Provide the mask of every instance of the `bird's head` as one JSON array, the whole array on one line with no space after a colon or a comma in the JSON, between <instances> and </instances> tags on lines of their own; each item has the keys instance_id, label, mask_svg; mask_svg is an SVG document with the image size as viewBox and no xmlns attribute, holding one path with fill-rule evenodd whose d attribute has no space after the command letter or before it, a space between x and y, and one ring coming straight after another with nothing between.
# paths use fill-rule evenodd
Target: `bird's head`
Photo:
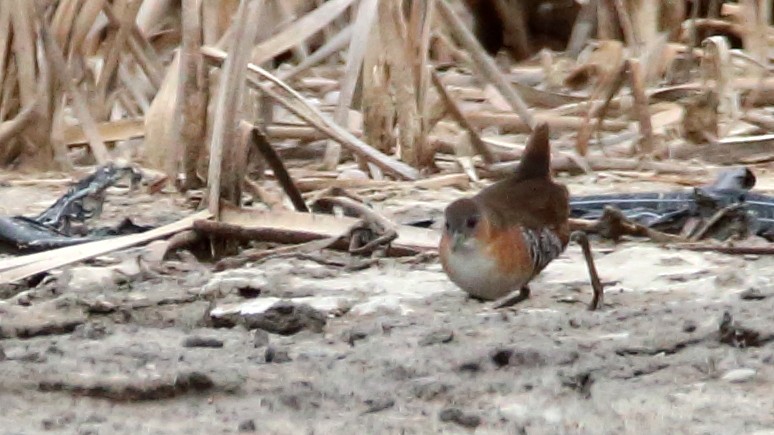
<instances>
[{"instance_id":1,"label":"bird's head","mask_svg":"<svg viewBox=\"0 0 774 435\"><path fill-rule=\"evenodd\" d=\"M444 232L450 243L450 246L453 251L474 247L471 245L475 242L475 236L480 227L482 220L484 217L480 207L476 202L468 198L456 200L445 209L445 223Z\"/></svg>"}]
</instances>

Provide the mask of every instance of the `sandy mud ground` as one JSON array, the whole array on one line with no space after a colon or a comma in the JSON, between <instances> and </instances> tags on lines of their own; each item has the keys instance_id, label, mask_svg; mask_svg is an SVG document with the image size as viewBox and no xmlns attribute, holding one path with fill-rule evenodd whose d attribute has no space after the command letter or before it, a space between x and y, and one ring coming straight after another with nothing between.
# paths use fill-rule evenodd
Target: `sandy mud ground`
<instances>
[{"instance_id":1,"label":"sandy mud ground","mask_svg":"<svg viewBox=\"0 0 774 435\"><path fill-rule=\"evenodd\" d=\"M647 243L628 241L617 246L595 242L598 269L607 285L606 304L599 313L584 310L591 294L579 248L573 246L534 282L532 299L511 309L496 312L464 295L445 278L435 257L368 261L330 252L274 259L249 267L218 273L189 256L176 256L152 268L129 267L148 251L141 248L109 255L53 273L33 289L3 288L0 315L0 434L221 434L461 433L494 434L621 433L774 434L774 259L667 250ZM180 197L112 194L105 208L107 218L128 214L142 223L165 223L185 214ZM397 220L411 212L439 217L445 204L464 193L450 189L439 192L421 191L386 197L377 207ZM64 190L64 186L18 187L0 188L0 206L5 214L39 211ZM612 178L593 183L584 178L567 179L573 193L676 187Z\"/></svg>"}]
</instances>

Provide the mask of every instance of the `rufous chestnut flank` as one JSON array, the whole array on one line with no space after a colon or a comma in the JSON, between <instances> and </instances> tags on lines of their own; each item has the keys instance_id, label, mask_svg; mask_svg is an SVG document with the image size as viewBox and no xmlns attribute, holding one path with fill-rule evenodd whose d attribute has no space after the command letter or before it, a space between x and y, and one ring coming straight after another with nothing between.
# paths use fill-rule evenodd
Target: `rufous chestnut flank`
<instances>
[{"instance_id":1,"label":"rufous chestnut flank","mask_svg":"<svg viewBox=\"0 0 774 435\"><path fill-rule=\"evenodd\" d=\"M553 181L550 172L550 155L549 132L547 124L541 122L533 131L520 162L515 171L506 178L487 187L474 196L453 201L445 210L445 226L439 249L442 266L451 281L475 298L486 300L500 299L518 291L515 296L502 305L511 305L529 297L529 282L565 250L570 239L569 218L569 195L566 187Z\"/></svg>"}]
</instances>

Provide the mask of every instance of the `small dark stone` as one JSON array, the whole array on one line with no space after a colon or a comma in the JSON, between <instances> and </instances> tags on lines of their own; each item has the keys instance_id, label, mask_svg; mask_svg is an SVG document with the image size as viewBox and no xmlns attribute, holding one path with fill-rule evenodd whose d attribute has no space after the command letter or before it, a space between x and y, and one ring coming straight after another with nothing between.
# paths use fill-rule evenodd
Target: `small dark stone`
<instances>
[{"instance_id":1,"label":"small dark stone","mask_svg":"<svg viewBox=\"0 0 774 435\"><path fill-rule=\"evenodd\" d=\"M594 381L591 375L591 372L586 371L570 375L561 375L563 385L576 391L583 397L588 399L591 395L591 387Z\"/></svg>"},{"instance_id":2,"label":"small dark stone","mask_svg":"<svg viewBox=\"0 0 774 435\"><path fill-rule=\"evenodd\" d=\"M283 349L277 349L273 346L267 346L265 353L265 361L268 363L284 363L292 361L287 351Z\"/></svg>"},{"instance_id":3,"label":"small dark stone","mask_svg":"<svg viewBox=\"0 0 774 435\"><path fill-rule=\"evenodd\" d=\"M470 361L472 362L467 362L462 364L458 367L458 371L465 372L470 372L475 373L481 371L481 365L479 362L475 361Z\"/></svg>"},{"instance_id":4,"label":"small dark stone","mask_svg":"<svg viewBox=\"0 0 774 435\"><path fill-rule=\"evenodd\" d=\"M369 407L364 413L373 413L381 411L393 407L395 403L394 399L386 397L381 398L368 399L363 402Z\"/></svg>"},{"instance_id":5,"label":"small dark stone","mask_svg":"<svg viewBox=\"0 0 774 435\"><path fill-rule=\"evenodd\" d=\"M499 367L503 367L509 364L511 358L513 354L513 350L509 349L500 349L493 352L491 356L492 361Z\"/></svg>"},{"instance_id":6,"label":"small dark stone","mask_svg":"<svg viewBox=\"0 0 774 435\"><path fill-rule=\"evenodd\" d=\"M457 408L444 408L439 414L439 419L444 422L452 422L464 427L471 428L475 428L481 424L481 418L475 414L465 413Z\"/></svg>"},{"instance_id":7,"label":"small dark stone","mask_svg":"<svg viewBox=\"0 0 774 435\"><path fill-rule=\"evenodd\" d=\"M411 387L411 392L415 398L429 401L437 398L449 392L452 388L449 384L430 378L422 378L414 381Z\"/></svg>"},{"instance_id":8,"label":"small dark stone","mask_svg":"<svg viewBox=\"0 0 774 435\"><path fill-rule=\"evenodd\" d=\"M762 345L765 340L762 340L759 332L752 329L743 327L737 324L729 312L724 312L718 329L719 341L737 348L756 347Z\"/></svg>"},{"instance_id":9,"label":"small dark stone","mask_svg":"<svg viewBox=\"0 0 774 435\"><path fill-rule=\"evenodd\" d=\"M684 322L682 330L687 333L691 333L695 331L696 331L697 327L696 323L690 320Z\"/></svg>"},{"instance_id":10,"label":"small dark stone","mask_svg":"<svg viewBox=\"0 0 774 435\"><path fill-rule=\"evenodd\" d=\"M304 329L310 330L314 332L321 332L327 321L326 315L306 304L295 304L290 302L282 301L277 303L264 312L260 313L247 315L243 317L243 321L248 329L262 329L270 333L285 335L292 335Z\"/></svg>"},{"instance_id":11,"label":"small dark stone","mask_svg":"<svg viewBox=\"0 0 774 435\"><path fill-rule=\"evenodd\" d=\"M268 346L270 342L270 338L268 333L261 329L256 329L253 333L253 344L255 348L258 348Z\"/></svg>"},{"instance_id":12,"label":"small dark stone","mask_svg":"<svg viewBox=\"0 0 774 435\"><path fill-rule=\"evenodd\" d=\"M542 365L545 362L543 356L537 351L530 349L522 349L518 350L506 349L497 349L489 356L497 367L503 367L508 365L526 367L534 367Z\"/></svg>"},{"instance_id":13,"label":"small dark stone","mask_svg":"<svg viewBox=\"0 0 774 435\"><path fill-rule=\"evenodd\" d=\"M251 298L257 298L261 293L261 289L259 288L245 287L243 288L238 288L237 291L238 293L241 297L250 299Z\"/></svg>"},{"instance_id":14,"label":"small dark stone","mask_svg":"<svg viewBox=\"0 0 774 435\"><path fill-rule=\"evenodd\" d=\"M346 331L342 334L342 338L345 342L354 347L355 342L367 338L368 334L367 332L361 329L357 329L353 328Z\"/></svg>"},{"instance_id":15,"label":"small dark stone","mask_svg":"<svg viewBox=\"0 0 774 435\"><path fill-rule=\"evenodd\" d=\"M454 334L452 330L448 329L440 329L431 332L420 340L419 343L420 346L427 346L436 344L447 343L451 342L454 338Z\"/></svg>"},{"instance_id":16,"label":"small dark stone","mask_svg":"<svg viewBox=\"0 0 774 435\"><path fill-rule=\"evenodd\" d=\"M739 295L740 299L745 300L762 300L768 296L764 294L758 289L754 288L749 288L743 291Z\"/></svg>"},{"instance_id":17,"label":"small dark stone","mask_svg":"<svg viewBox=\"0 0 774 435\"><path fill-rule=\"evenodd\" d=\"M184 390L188 389L196 391L204 391L213 388L215 385L214 381L206 374L194 371L180 374L176 380L176 386L180 389Z\"/></svg>"},{"instance_id":18,"label":"small dark stone","mask_svg":"<svg viewBox=\"0 0 774 435\"><path fill-rule=\"evenodd\" d=\"M242 421L238 426L238 431L241 432L256 432L257 428L255 423L253 419L247 419L249 420Z\"/></svg>"},{"instance_id":19,"label":"small dark stone","mask_svg":"<svg viewBox=\"0 0 774 435\"><path fill-rule=\"evenodd\" d=\"M192 347L215 348L221 348L225 345L222 340L212 337L193 336L189 336L184 339L183 343L183 347L192 348Z\"/></svg>"},{"instance_id":20,"label":"small dark stone","mask_svg":"<svg viewBox=\"0 0 774 435\"><path fill-rule=\"evenodd\" d=\"M105 323L97 321L91 321L77 326L73 333L73 337L82 339L97 340L104 338L111 333L108 327Z\"/></svg>"}]
</instances>

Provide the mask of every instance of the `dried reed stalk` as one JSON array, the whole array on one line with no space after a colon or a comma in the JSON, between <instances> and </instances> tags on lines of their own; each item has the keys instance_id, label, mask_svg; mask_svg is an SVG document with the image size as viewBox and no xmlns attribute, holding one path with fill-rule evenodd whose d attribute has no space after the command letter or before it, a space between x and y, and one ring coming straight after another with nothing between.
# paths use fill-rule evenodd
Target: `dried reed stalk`
<instances>
[{"instance_id":1,"label":"dried reed stalk","mask_svg":"<svg viewBox=\"0 0 774 435\"><path fill-rule=\"evenodd\" d=\"M257 32L257 28L248 24L257 21L264 4L264 0L241 0L233 26L234 38L223 68L223 72L216 97L216 101L212 139L210 146L210 154L208 180L208 207L212 215L217 218L219 214L220 199L223 193L230 191L238 190L239 186L221 186L223 156L230 154L229 148L236 146L234 138L237 129L238 113L244 93L244 80L250 52L253 46ZM225 188L225 192L221 192L221 187Z\"/></svg>"}]
</instances>

